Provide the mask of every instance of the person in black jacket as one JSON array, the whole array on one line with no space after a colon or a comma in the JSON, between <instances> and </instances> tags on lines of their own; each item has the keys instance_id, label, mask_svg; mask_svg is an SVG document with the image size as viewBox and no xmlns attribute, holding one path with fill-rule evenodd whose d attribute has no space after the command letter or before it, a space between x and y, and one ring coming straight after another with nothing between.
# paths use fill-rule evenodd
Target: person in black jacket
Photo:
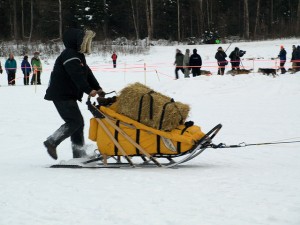
<instances>
[{"instance_id":1,"label":"person in black jacket","mask_svg":"<svg viewBox=\"0 0 300 225\"><path fill-rule=\"evenodd\" d=\"M97 95L104 96L105 94L99 84L88 65L87 65L84 53L90 54L91 42L96 33L90 30L83 31L83 30L71 28L64 32L63 41L66 49L56 59L47 90L44 98L53 102L60 116L66 122L48 138L44 143L50 156L56 160L57 156L56 148L62 141L69 137L71 138L73 157L74 158L86 157L86 153L84 149L84 137L83 133L84 127L84 120L78 107L77 100L81 101L84 93L93 97Z\"/></svg>"},{"instance_id":2,"label":"person in black jacket","mask_svg":"<svg viewBox=\"0 0 300 225\"><path fill-rule=\"evenodd\" d=\"M227 55L222 48L223 47L219 47L216 54L215 55L215 59L217 59L219 68L218 69L218 75L224 75L225 70L225 66L229 63L228 62L226 59Z\"/></svg>"},{"instance_id":3,"label":"person in black jacket","mask_svg":"<svg viewBox=\"0 0 300 225\"><path fill-rule=\"evenodd\" d=\"M197 53L197 49L193 49L193 53L190 57L189 65L192 69L192 71L193 77L198 76L200 75L200 71L202 64L202 60L200 55L198 54Z\"/></svg>"},{"instance_id":4,"label":"person in black jacket","mask_svg":"<svg viewBox=\"0 0 300 225\"><path fill-rule=\"evenodd\" d=\"M241 50L237 47L235 47L234 51L231 52L229 56L229 57L231 60L232 70L240 70L240 64L241 60L240 57L241 57L247 52L242 50Z\"/></svg>"},{"instance_id":5,"label":"person in black jacket","mask_svg":"<svg viewBox=\"0 0 300 225\"><path fill-rule=\"evenodd\" d=\"M181 70L182 73L184 74L183 62L184 56L180 50L178 49L176 49L176 52L174 65L176 66L175 71L175 79L179 79L178 71Z\"/></svg>"},{"instance_id":6,"label":"person in black jacket","mask_svg":"<svg viewBox=\"0 0 300 225\"><path fill-rule=\"evenodd\" d=\"M296 71L300 71L300 46L298 45L296 49L295 56L296 67Z\"/></svg>"},{"instance_id":7,"label":"person in black jacket","mask_svg":"<svg viewBox=\"0 0 300 225\"><path fill-rule=\"evenodd\" d=\"M286 55L287 53L285 49L284 50L284 46L281 45L280 47L280 51L278 56L280 60L280 64L281 74L285 74L286 72L286 70L284 66L286 61Z\"/></svg>"}]
</instances>

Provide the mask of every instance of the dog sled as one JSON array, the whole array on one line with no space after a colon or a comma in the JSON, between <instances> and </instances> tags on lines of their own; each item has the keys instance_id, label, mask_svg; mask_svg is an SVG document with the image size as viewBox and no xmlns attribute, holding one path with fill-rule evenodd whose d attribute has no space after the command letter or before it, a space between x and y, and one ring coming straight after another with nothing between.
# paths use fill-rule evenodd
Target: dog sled
<instances>
[{"instance_id":1,"label":"dog sled","mask_svg":"<svg viewBox=\"0 0 300 225\"><path fill-rule=\"evenodd\" d=\"M222 125L220 124L217 125L207 133L202 132L201 128L190 121L181 124L174 129L167 131L160 129L156 129L122 114L117 112L117 104L109 102L111 98L102 98L100 104L92 103L89 96L87 102L88 109L94 117L90 119L89 139L97 143L97 154L94 158L88 159L75 159L52 166L56 168L109 168L156 167L171 168L187 162L193 159L202 153L206 148L211 146L213 139L221 129Z\"/></svg>"}]
</instances>

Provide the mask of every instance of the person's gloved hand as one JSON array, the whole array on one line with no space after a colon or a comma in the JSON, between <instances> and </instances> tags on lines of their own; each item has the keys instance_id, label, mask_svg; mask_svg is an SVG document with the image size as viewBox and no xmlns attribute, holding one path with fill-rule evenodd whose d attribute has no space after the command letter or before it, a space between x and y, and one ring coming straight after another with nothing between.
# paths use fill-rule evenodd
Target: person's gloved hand
<instances>
[{"instance_id":1,"label":"person's gloved hand","mask_svg":"<svg viewBox=\"0 0 300 225\"><path fill-rule=\"evenodd\" d=\"M98 92L96 90L92 90L89 95L92 97L95 97L96 96Z\"/></svg>"},{"instance_id":2,"label":"person's gloved hand","mask_svg":"<svg viewBox=\"0 0 300 225\"><path fill-rule=\"evenodd\" d=\"M105 97L106 93L101 89L100 88L97 92L98 96L101 97Z\"/></svg>"}]
</instances>

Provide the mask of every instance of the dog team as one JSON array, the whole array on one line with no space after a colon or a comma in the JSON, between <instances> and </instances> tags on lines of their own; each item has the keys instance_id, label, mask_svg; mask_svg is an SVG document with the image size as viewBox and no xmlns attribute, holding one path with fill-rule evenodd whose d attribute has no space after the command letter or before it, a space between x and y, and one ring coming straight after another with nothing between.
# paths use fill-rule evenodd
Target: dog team
<instances>
[{"instance_id":1,"label":"dog team","mask_svg":"<svg viewBox=\"0 0 300 225\"><path fill-rule=\"evenodd\" d=\"M202 61L201 56L197 53L197 49L193 49L193 53L194 54L190 55L190 50L187 48L184 56L179 49L176 49L175 60L174 64L175 66L175 79L179 79L178 71L181 70L185 78L189 78L191 73L193 77L201 75L211 75L212 73L206 70L201 70L202 65ZM241 74L248 74L253 70L241 69L240 67L241 63L241 59L246 53L246 51L241 50L236 46L235 49L231 52L229 56L231 65L231 69L226 74L236 75ZM275 77L277 75L277 71L281 70L281 74L285 74L287 71L284 66L286 62L287 58L287 53L283 45L280 46L280 51L278 55L278 59L280 60L280 65L278 69L272 68L259 68L257 72L267 75L271 75ZM219 47L215 55L218 65L218 75L224 75L226 65L228 65L226 50L225 52L222 47ZM292 50L293 48L291 60L292 64L292 68L288 69L288 72L293 73L300 71L300 45L298 46L292 45Z\"/></svg>"}]
</instances>

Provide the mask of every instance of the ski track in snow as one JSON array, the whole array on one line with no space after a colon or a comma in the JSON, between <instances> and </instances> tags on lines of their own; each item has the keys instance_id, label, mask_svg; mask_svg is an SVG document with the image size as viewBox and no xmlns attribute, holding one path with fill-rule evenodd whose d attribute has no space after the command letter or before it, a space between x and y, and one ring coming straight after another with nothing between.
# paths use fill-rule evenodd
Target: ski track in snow
<instances>
[{"instance_id":1,"label":"ski track in snow","mask_svg":"<svg viewBox=\"0 0 300 225\"><path fill-rule=\"evenodd\" d=\"M36 89L32 86L24 87L20 78L15 87L7 87L5 74L0 75L0 136L1 140L0 177L0 225L63 225L70 224L75 225L86 224L125 225L155 224L162 225L230 225L234 224L245 225L300 225L300 152L299 143L292 144L268 145L231 149L207 149L198 157L176 169L147 168L143 169L49 169L50 165L56 163L47 154L42 144L46 137L59 127L62 123L52 103L43 99L52 67L55 59L49 59L42 76L42 85ZM252 143L300 139L299 101L300 95L300 74L286 74L275 78L261 75L255 72L248 75L230 76L203 76L187 79L172 80L175 74L173 65L175 49L197 48L204 61L214 61L214 55L218 45L202 45L198 46L153 47L148 55L130 56L119 54L118 71L100 71L101 64L110 64L110 60L97 56L86 57L91 66L96 66L95 74L105 91L120 90L129 83L138 81L146 84L159 91L191 106L190 118L206 132L219 123L223 123L223 127L215 139L215 143L237 144L241 142ZM281 40L233 44L228 51L228 56L235 46L247 51L246 57L264 57L265 59L277 56L281 43L285 46L290 57L292 44L300 44L295 38ZM122 64L142 64L145 63L157 65L158 76L155 72L147 72L146 79L143 72L121 72ZM71 159L70 141L66 140L58 148L59 161ZM86 108L84 95L83 102L79 104L86 123L85 136L87 137L91 114ZM95 144L87 140L91 150ZM268 61L264 67L274 65ZM17 57L18 66L21 62L21 57ZM243 62L246 67L253 62ZM5 58L0 58L3 66ZM224 50L229 45L223 44ZM21 76L19 69L17 76Z\"/></svg>"}]
</instances>

